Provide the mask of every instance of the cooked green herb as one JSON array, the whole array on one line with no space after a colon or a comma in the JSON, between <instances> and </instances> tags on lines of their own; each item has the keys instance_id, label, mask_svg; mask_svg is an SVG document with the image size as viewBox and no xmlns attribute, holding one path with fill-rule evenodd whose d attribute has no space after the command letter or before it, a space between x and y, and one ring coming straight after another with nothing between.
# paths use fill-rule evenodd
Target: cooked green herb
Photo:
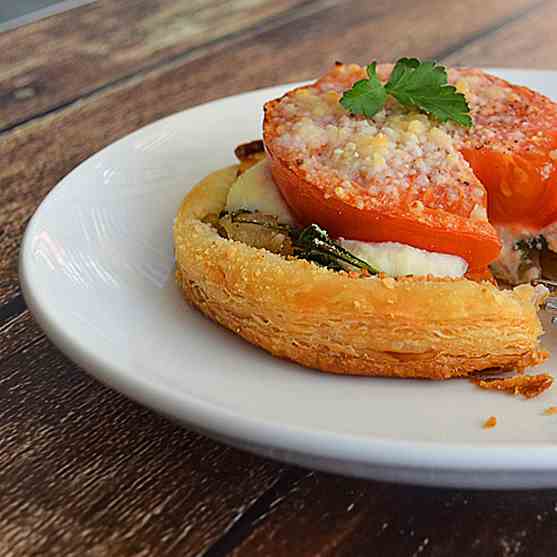
<instances>
[{"instance_id":1,"label":"cooked green herb","mask_svg":"<svg viewBox=\"0 0 557 557\"><path fill-rule=\"evenodd\" d=\"M514 250L519 250L526 254L532 250L542 251L548 248L547 241L543 235L536 235L538 236L533 236L515 242L513 246Z\"/></svg>"},{"instance_id":2,"label":"cooked green herb","mask_svg":"<svg viewBox=\"0 0 557 557\"><path fill-rule=\"evenodd\" d=\"M223 212L219 215L220 219L229 218L231 223L255 225L288 237L291 242L293 256L310 261L322 266L336 270L358 269L366 271L371 274L377 274L379 271L365 261L355 256L329 237L328 233L315 223L303 228L299 228L286 224L278 222L276 217L259 213L255 213L245 210L240 210L232 213ZM214 219L205 219L212 224Z\"/></svg>"},{"instance_id":3,"label":"cooked green herb","mask_svg":"<svg viewBox=\"0 0 557 557\"><path fill-rule=\"evenodd\" d=\"M324 266L335 269L345 269L347 265L359 269L365 270L371 274L377 274L378 270L373 267L363 260L355 256L329 237L328 233L316 224L311 224L298 232L297 237L293 238L294 251L297 256L317 263Z\"/></svg>"}]
</instances>

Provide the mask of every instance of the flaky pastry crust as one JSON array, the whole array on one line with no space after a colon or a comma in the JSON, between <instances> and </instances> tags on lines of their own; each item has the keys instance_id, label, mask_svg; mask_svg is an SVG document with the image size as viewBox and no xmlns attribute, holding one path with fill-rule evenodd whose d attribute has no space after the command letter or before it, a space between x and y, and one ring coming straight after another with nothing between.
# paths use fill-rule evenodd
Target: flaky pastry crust
<instances>
[{"instance_id":1,"label":"flaky pastry crust","mask_svg":"<svg viewBox=\"0 0 557 557\"><path fill-rule=\"evenodd\" d=\"M509 291L500 290L490 283L459 279L423 277L392 278L388 277L354 278L345 273L332 271L300 259L288 259L270 252L220 237L215 229L200 220L210 213L218 213L224 208L228 191L237 174L237 165L213 173L200 182L185 198L175 221L174 234L177 265L176 279L186 299L210 318L274 355L323 371L344 374L439 379L464 376L486 369L520 370L543 361L547 355L539 347L539 338L543 331L537 316L534 288L526 284Z\"/></svg>"}]
</instances>

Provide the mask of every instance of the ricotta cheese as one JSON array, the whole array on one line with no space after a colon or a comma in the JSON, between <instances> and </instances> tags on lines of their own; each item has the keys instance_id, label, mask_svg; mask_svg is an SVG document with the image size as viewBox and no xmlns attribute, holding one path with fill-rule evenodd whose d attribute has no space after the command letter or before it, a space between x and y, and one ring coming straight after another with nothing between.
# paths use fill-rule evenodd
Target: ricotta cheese
<instances>
[{"instance_id":1,"label":"ricotta cheese","mask_svg":"<svg viewBox=\"0 0 557 557\"><path fill-rule=\"evenodd\" d=\"M419 276L428 275L439 277L461 277L466 273L468 266L467 262L458 256L428 251L411 246L394 242L370 243L353 240L341 240L341 245L353 254L388 275L395 277L413 275Z\"/></svg>"}]
</instances>

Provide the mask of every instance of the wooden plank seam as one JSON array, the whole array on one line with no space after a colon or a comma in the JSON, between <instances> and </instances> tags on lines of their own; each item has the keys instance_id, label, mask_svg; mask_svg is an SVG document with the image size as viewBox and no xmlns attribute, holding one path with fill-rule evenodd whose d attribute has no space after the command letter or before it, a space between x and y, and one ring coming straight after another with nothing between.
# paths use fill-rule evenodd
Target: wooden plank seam
<instances>
[{"instance_id":1,"label":"wooden plank seam","mask_svg":"<svg viewBox=\"0 0 557 557\"><path fill-rule=\"evenodd\" d=\"M0 327L9 321L17 317L24 312L28 308L22 295L22 294L19 294L0 307Z\"/></svg>"},{"instance_id":2,"label":"wooden plank seam","mask_svg":"<svg viewBox=\"0 0 557 557\"><path fill-rule=\"evenodd\" d=\"M224 534L206 550L201 557L224 557L228 555L248 537L258 523L265 518L268 514L277 504L277 502L286 498L296 484L311 476L314 472L309 471L296 468L291 468L282 473L277 481L265 492L244 512L240 516Z\"/></svg>"}]
</instances>

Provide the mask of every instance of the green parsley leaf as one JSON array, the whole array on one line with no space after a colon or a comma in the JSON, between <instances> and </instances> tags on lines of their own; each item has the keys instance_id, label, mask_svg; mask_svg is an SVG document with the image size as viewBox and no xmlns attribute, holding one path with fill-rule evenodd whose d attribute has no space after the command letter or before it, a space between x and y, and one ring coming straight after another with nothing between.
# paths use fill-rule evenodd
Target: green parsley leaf
<instances>
[{"instance_id":1,"label":"green parsley leaf","mask_svg":"<svg viewBox=\"0 0 557 557\"><path fill-rule=\"evenodd\" d=\"M392 71L386 88L395 89L400 86L401 82L405 80L409 74L409 70L416 69L420 66L419 60L415 58L401 58L395 65Z\"/></svg>"},{"instance_id":2,"label":"green parsley leaf","mask_svg":"<svg viewBox=\"0 0 557 557\"><path fill-rule=\"evenodd\" d=\"M345 92L340 100L343 107L354 114L363 114L367 117L371 117L379 111L384 105L387 97L387 93L377 76L376 71L376 62L367 66L368 79L363 79L356 82L351 89Z\"/></svg>"},{"instance_id":3,"label":"green parsley leaf","mask_svg":"<svg viewBox=\"0 0 557 557\"><path fill-rule=\"evenodd\" d=\"M379 80L376 73L376 62L371 63L367 68L369 78L356 82L351 90L346 91L340 101L345 108L355 114L363 114L370 118L383 107L388 95L394 96L398 102L404 106L417 108L436 117L439 121L444 122L451 120L465 127L470 127L473 123L467 102L463 94L456 91L455 87L448 84L448 78L446 68L432 61L421 62L415 58L402 58L395 65L388 81L384 87Z\"/></svg>"},{"instance_id":4,"label":"green parsley leaf","mask_svg":"<svg viewBox=\"0 0 557 557\"><path fill-rule=\"evenodd\" d=\"M416 59L401 58L395 65L391 77L385 87L386 91L395 98L404 106L416 107L436 117L439 121L444 122L450 119L463 126L468 127L472 126L472 120L469 114L469 107L463 94L457 92L454 86L448 85L448 78L446 68L432 61L421 62Z\"/></svg>"}]
</instances>

